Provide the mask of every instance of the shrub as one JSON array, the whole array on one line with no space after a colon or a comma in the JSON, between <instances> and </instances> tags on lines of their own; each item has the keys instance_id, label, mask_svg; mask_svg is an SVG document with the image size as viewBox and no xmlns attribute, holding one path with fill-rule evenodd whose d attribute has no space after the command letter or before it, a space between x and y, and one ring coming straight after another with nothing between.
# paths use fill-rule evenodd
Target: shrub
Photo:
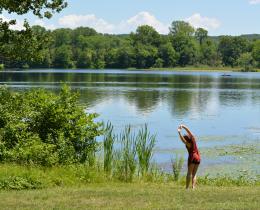
<instances>
[{"instance_id":1,"label":"shrub","mask_svg":"<svg viewBox=\"0 0 260 210\"><path fill-rule=\"evenodd\" d=\"M0 161L9 161L21 163L33 163L43 165L48 165L74 163L78 162L82 163L92 160L92 154L96 152L97 147L96 136L101 134L100 124L94 122L95 114L86 114L84 108L78 102L78 94L72 92L68 86L63 86L59 94L55 94L49 91L41 89L37 89L23 92L13 92L5 87L0 87Z\"/></svg>"}]
</instances>

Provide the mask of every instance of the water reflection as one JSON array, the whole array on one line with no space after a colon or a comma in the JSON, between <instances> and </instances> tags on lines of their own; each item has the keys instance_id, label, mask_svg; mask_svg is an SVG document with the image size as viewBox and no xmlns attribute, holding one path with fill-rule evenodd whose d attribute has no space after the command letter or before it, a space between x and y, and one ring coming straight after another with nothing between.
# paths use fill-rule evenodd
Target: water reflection
<instances>
[{"instance_id":1,"label":"water reflection","mask_svg":"<svg viewBox=\"0 0 260 210\"><path fill-rule=\"evenodd\" d=\"M0 84L5 84L17 88L43 87L52 88L58 88L64 82L68 83L74 88L79 90L81 94L81 101L91 107L92 107L104 101L111 99L119 100L119 98L124 98L128 103L133 104L140 113L145 112L150 112L156 109L160 102L167 104L173 116L182 117L191 112L196 112L201 113L208 109L214 102L221 106L241 106L244 104L259 105L260 97L259 91L260 89L260 78L258 74L234 74L230 77L221 77L221 73L214 73L210 74L202 73L180 73L162 72L150 73L144 72L110 71L77 71L74 73L66 73L63 71L43 71L39 72L31 71L29 72L1 72Z\"/></svg>"}]
</instances>

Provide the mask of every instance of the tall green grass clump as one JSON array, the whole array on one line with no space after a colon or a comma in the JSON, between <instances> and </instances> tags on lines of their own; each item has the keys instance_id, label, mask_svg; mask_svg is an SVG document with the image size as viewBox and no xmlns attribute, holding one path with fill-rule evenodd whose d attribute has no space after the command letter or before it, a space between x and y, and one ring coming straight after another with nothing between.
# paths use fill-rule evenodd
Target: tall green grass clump
<instances>
[{"instance_id":1,"label":"tall green grass clump","mask_svg":"<svg viewBox=\"0 0 260 210\"><path fill-rule=\"evenodd\" d=\"M115 135L113 131L113 127L110 122L106 126L104 134L104 170L108 176L127 182L131 182L135 175L145 177L151 167L151 161L156 140L155 135L151 135L148 130L147 125L139 130L136 134L132 129L130 125L126 126L122 132L118 135Z\"/></svg>"},{"instance_id":2,"label":"tall green grass clump","mask_svg":"<svg viewBox=\"0 0 260 210\"><path fill-rule=\"evenodd\" d=\"M143 177L144 176L147 174L147 173L151 164L151 161L156 140L156 136L149 133L147 126L147 124L146 123L145 127L138 131L136 146L138 160L139 166L139 171Z\"/></svg>"},{"instance_id":3,"label":"tall green grass clump","mask_svg":"<svg viewBox=\"0 0 260 210\"><path fill-rule=\"evenodd\" d=\"M111 123L107 123L107 124L104 130L105 133L104 134L103 146L104 150L104 171L110 176L112 171L114 154L113 148L114 149L115 136L113 133L113 127Z\"/></svg>"},{"instance_id":4,"label":"tall green grass clump","mask_svg":"<svg viewBox=\"0 0 260 210\"><path fill-rule=\"evenodd\" d=\"M132 181L137 167L136 150L136 138L135 133L132 132L131 127L132 126L128 125L119 136L120 148L119 150L115 151L115 157L116 157L115 161L118 163L114 164L117 166L116 171L116 175L117 173L119 179L127 182Z\"/></svg>"},{"instance_id":5,"label":"tall green grass clump","mask_svg":"<svg viewBox=\"0 0 260 210\"><path fill-rule=\"evenodd\" d=\"M174 180L177 181L179 180L181 172L181 170L183 166L184 162L184 158L182 157L178 157L178 155L176 155L174 160L173 157L171 161L173 176L174 176Z\"/></svg>"}]
</instances>

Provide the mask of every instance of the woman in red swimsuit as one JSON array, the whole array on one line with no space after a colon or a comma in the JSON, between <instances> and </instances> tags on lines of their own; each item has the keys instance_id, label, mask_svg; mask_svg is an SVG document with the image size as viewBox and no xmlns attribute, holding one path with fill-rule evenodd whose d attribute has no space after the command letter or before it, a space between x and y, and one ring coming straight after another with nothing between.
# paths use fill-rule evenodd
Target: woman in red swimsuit
<instances>
[{"instance_id":1,"label":"woman in red swimsuit","mask_svg":"<svg viewBox=\"0 0 260 210\"><path fill-rule=\"evenodd\" d=\"M196 173L200 163L201 157L200 159L200 154L198 150L196 142L195 137L187 127L188 126L182 125L181 125L178 127L178 131L180 138L185 145L189 154L188 161L188 170L186 178L186 189L190 188L189 187L191 177L192 179L192 187L194 190L196 183ZM182 135L181 133L181 129L183 128L186 130L187 134L188 135Z\"/></svg>"}]
</instances>

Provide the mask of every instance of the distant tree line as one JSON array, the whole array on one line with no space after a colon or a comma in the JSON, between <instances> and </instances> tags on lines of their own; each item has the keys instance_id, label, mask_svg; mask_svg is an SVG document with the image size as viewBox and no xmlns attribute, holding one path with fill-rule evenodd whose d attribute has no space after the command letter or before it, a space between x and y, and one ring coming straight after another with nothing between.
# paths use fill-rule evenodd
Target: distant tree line
<instances>
[{"instance_id":1,"label":"distant tree line","mask_svg":"<svg viewBox=\"0 0 260 210\"><path fill-rule=\"evenodd\" d=\"M194 29L189 23L182 21L173 21L169 29L169 35L161 35L152 27L147 25L139 26L136 31L126 35L114 35L97 33L94 29L86 27L80 27L73 30L64 28L50 31L40 26L34 26L30 28L31 32L25 41L19 42L19 35L15 43L20 43L20 46L13 45L12 42L2 43L0 50L0 64L2 64L7 68L89 68L93 69L112 68L164 68L192 66L209 66L216 67L220 66L239 67L245 71L249 71L260 67L260 39L248 39L244 36L223 36L212 38L208 36L208 31L202 28ZM29 48L34 46L37 45L37 50L28 50Z\"/></svg>"}]
</instances>

